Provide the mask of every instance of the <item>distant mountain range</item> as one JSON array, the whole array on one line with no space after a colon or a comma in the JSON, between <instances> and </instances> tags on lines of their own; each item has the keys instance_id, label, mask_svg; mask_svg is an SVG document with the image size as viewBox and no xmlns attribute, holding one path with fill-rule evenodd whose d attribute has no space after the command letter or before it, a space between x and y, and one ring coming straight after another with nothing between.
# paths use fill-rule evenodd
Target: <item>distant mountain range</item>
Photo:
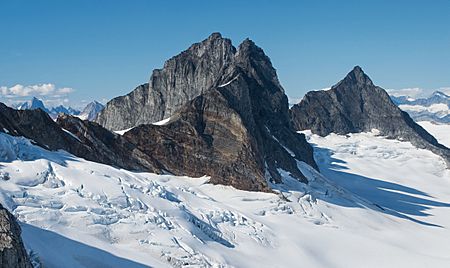
<instances>
[{"instance_id":1,"label":"distant mountain range","mask_svg":"<svg viewBox=\"0 0 450 268\"><path fill-rule=\"evenodd\" d=\"M87 104L85 108L81 111L70 107L66 107L62 105L56 106L57 107L48 108L44 105L43 101L35 97L34 97L29 101L27 101L14 106L17 110L29 110L40 109L44 111L49 114L52 119L56 119L59 114L66 114L76 116L83 120L90 120L90 121L94 120L97 115L104 107L102 104L96 101L93 101Z\"/></svg>"},{"instance_id":2,"label":"distant mountain range","mask_svg":"<svg viewBox=\"0 0 450 268\"><path fill-rule=\"evenodd\" d=\"M415 121L429 121L448 124L450 123L450 96L444 93L439 91L434 91L429 97L425 98L414 99L408 96L391 96L392 101L411 116Z\"/></svg>"}]
</instances>

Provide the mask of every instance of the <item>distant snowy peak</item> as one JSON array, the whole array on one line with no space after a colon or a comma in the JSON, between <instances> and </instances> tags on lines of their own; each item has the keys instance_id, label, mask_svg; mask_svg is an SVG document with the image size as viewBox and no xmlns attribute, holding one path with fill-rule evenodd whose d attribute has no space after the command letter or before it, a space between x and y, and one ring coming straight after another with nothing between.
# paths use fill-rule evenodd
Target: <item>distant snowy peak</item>
<instances>
[{"instance_id":1,"label":"distant snowy peak","mask_svg":"<svg viewBox=\"0 0 450 268\"><path fill-rule=\"evenodd\" d=\"M29 110L40 109L44 111L50 115L53 119L56 119L58 115L62 113L66 114L75 115L79 115L80 111L70 107L66 107L62 105L56 106L57 107L48 108L44 105L43 101L35 97L34 97L29 101L27 101L20 104L14 107L18 110Z\"/></svg>"},{"instance_id":2,"label":"distant snowy peak","mask_svg":"<svg viewBox=\"0 0 450 268\"><path fill-rule=\"evenodd\" d=\"M401 109L405 111L416 121L429 121L450 124L450 96L444 93L439 91L434 91L429 97L425 98L413 99L407 96L391 96L391 98L395 104L397 104Z\"/></svg>"},{"instance_id":3,"label":"distant snowy peak","mask_svg":"<svg viewBox=\"0 0 450 268\"><path fill-rule=\"evenodd\" d=\"M406 104L411 105L415 105L430 106L434 104L445 104L450 105L450 96L440 91L434 91L429 97L423 98L414 99L408 96L391 96L391 100L398 105Z\"/></svg>"},{"instance_id":4,"label":"distant snowy peak","mask_svg":"<svg viewBox=\"0 0 450 268\"><path fill-rule=\"evenodd\" d=\"M437 97L444 98L448 100L450 99L450 96L440 91L435 91L432 95L432 97Z\"/></svg>"},{"instance_id":5,"label":"distant snowy peak","mask_svg":"<svg viewBox=\"0 0 450 268\"><path fill-rule=\"evenodd\" d=\"M65 114L76 115L80 114L80 111L72 108L70 107L67 108L61 105L56 107L55 107L50 110L50 113L53 114L58 114L63 113Z\"/></svg>"},{"instance_id":6,"label":"distant snowy peak","mask_svg":"<svg viewBox=\"0 0 450 268\"><path fill-rule=\"evenodd\" d=\"M19 110L40 109L39 108L47 112L49 112L49 111L45 106L43 102L35 97L34 97L29 101L23 102L23 103L18 105L17 108Z\"/></svg>"},{"instance_id":7,"label":"distant snowy peak","mask_svg":"<svg viewBox=\"0 0 450 268\"><path fill-rule=\"evenodd\" d=\"M79 115L78 117L83 120L87 120L92 121L96 118L98 113L104 109L104 105L96 101L94 101L87 104L87 105Z\"/></svg>"}]
</instances>

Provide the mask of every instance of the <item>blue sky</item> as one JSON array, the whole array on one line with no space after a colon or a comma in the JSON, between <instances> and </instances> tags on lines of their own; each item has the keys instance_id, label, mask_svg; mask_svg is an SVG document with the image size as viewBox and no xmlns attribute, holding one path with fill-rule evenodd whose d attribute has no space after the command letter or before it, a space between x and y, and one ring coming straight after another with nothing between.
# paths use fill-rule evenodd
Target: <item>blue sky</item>
<instances>
[{"instance_id":1,"label":"blue sky","mask_svg":"<svg viewBox=\"0 0 450 268\"><path fill-rule=\"evenodd\" d=\"M115 1L75 0L71 1L43 0L38 1L0 0L0 85L2 94L0 101L10 102L37 94L50 103L66 99L70 105L81 106L83 100L103 100L128 93L137 85L147 82L152 70L161 67L165 60L187 48L191 44L204 39L212 32L220 31L225 37L231 38L236 46L248 36L266 51L278 73L281 82L290 98L300 97L309 90L328 87L337 82L355 65L360 65L371 77L375 83L387 89L421 88L431 90L450 86L450 23L447 18L450 13L450 1L401 1L239 1Z\"/></svg>"}]
</instances>

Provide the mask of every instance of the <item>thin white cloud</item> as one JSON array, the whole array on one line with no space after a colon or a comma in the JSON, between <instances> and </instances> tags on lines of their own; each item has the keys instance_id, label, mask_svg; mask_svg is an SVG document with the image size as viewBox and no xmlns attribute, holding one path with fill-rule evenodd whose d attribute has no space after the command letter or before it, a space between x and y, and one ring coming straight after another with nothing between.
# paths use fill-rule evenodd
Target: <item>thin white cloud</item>
<instances>
[{"instance_id":1,"label":"thin white cloud","mask_svg":"<svg viewBox=\"0 0 450 268\"><path fill-rule=\"evenodd\" d=\"M0 91L3 96L15 96L19 97L36 96L46 96L57 93L60 94L69 94L75 91L74 89L69 87L57 88L54 84L48 83L41 84L31 85L26 86L19 84L17 84L11 87L1 86Z\"/></svg>"},{"instance_id":2,"label":"thin white cloud","mask_svg":"<svg viewBox=\"0 0 450 268\"><path fill-rule=\"evenodd\" d=\"M11 87L2 87L2 94L5 95L13 95L22 97L36 95L40 96L44 96L49 94L55 91L55 85L53 84L48 83L46 84L41 84L25 86L20 84L15 85Z\"/></svg>"},{"instance_id":3,"label":"thin white cloud","mask_svg":"<svg viewBox=\"0 0 450 268\"><path fill-rule=\"evenodd\" d=\"M74 90L73 88L65 87L63 88L61 88L57 90L58 93L63 94L69 94L73 92Z\"/></svg>"}]
</instances>

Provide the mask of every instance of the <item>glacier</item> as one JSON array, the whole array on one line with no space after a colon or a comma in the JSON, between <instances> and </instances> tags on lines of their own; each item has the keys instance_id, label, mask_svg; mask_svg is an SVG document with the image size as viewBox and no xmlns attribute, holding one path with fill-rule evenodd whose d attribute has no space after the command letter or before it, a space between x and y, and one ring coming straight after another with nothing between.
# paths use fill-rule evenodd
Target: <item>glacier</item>
<instances>
[{"instance_id":1,"label":"glacier","mask_svg":"<svg viewBox=\"0 0 450 268\"><path fill-rule=\"evenodd\" d=\"M24 243L34 259L45 267L215 267L347 267L450 267L450 173L440 157L426 150L416 148L408 142L386 139L375 132L344 135L331 134L323 138L304 130L308 140L314 147L315 157L320 173L301 161L297 163L310 182L304 184L291 177L289 173L280 169L284 183L271 185L273 193L251 192L237 190L229 186L208 184L209 177L195 178L132 172L78 158L64 151L48 151L35 145L29 140L0 132L0 202L16 216L22 226Z\"/></svg>"}]
</instances>

